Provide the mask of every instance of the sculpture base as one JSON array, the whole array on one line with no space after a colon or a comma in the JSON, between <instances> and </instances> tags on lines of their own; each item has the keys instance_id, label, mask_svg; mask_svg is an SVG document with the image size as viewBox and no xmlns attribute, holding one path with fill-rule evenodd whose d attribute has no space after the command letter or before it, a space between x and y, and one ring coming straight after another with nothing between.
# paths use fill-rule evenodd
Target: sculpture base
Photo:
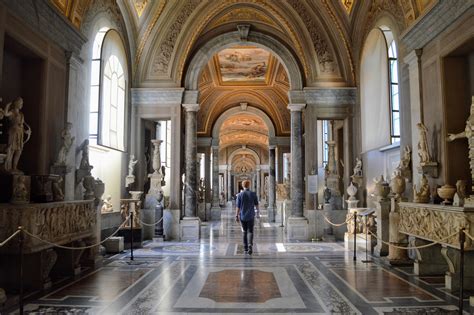
<instances>
[{"instance_id":1,"label":"sculpture base","mask_svg":"<svg viewBox=\"0 0 474 315\"><path fill-rule=\"evenodd\" d=\"M425 174L433 178L438 178L438 163L436 162L422 162L418 168L418 173L423 174Z\"/></svg>"},{"instance_id":2,"label":"sculpture base","mask_svg":"<svg viewBox=\"0 0 474 315\"><path fill-rule=\"evenodd\" d=\"M308 241L309 238L308 233L308 220L304 217L294 217L290 216L288 219L287 224L287 231L288 239L291 240L297 240Z\"/></svg>"},{"instance_id":3,"label":"sculpture base","mask_svg":"<svg viewBox=\"0 0 474 315\"><path fill-rule=\"evenodd\" d=\"M211 207L211 220L213 221L217 221L221 219L221 210L220 206L215 206Z\"/></svg>"},{"instance_id":4,"label":"sculpture base","mask_svg":"<svg viewBox=\"0 0 474 315\"><path fill-rule=\"evenodd\" d=\"M125 187L129 187L129 185L133 184L135 181L135 176L133 175L128 175L127 177L126 175L125 182Z\"/></svg>"},{"instance_id":5,"label":"sculpture base","mask_svg":"<svg viewBox=\"0 0 474 315\"><path fill-rule=\"evenodd\" d=\"M180 222L180 239L181 241L190 240L199 240L200 238L200 221L198 217L184 217Z\"/></svg>"}]
</instances>

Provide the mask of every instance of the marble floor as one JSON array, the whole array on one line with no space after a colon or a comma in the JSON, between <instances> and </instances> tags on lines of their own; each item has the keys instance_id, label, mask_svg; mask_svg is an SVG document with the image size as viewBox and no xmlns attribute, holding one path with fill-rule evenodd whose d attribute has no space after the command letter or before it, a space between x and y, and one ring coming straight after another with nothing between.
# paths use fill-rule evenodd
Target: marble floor
<instances>
[{"instance_id":1,"label":"marble floor","mask_svg":"<svg viewBox=\"0 0 474 315\"><path fill-rule=\"evenodd\" d=\"M233 210L223 210L222 221L207 223L203 230L204 238L199 242L148 242L140 249L134 250L134 260L130 261L130 252L125 252L106 258L103 267L75 280L56 284L49 292L38 295L29 296L25 309L27 314L186 314L190 313L213 314L300 314L458 314L456 297L445 290L442 277L416 277L410 268L391 268L381 260L374 259L374 263L362 263L364 252L354 263L351 251L345 249L343 243L316 243L288 242L284 236L283 229L276 224L270 224L262 217L256 226L254 253L250 256L245 254L241 242L241 228L233 220ZM11 310L10 314L17 314L19 310ZM469 309L467 299L465 309Z\"/></svg>"}]
</instances>

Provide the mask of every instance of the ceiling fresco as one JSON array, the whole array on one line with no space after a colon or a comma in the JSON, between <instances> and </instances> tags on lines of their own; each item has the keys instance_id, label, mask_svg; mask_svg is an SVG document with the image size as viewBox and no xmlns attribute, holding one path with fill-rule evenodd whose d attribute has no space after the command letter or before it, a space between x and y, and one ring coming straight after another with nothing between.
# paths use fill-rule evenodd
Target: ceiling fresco
<instances>
[{"instance_id":1,"label":"ceiling fresco","mask_svg":"<svg viewBox=\"0 0 474 315\"><path fill-rule=\"evenodd\" d=\"M236 47L222 50L215 56L219 65L217 67L221 82L225 84L235 84L244 83L248 84L255 83L265 83L270 59L270 53L264 49L253 47Z\"/></svg>"}]
</instances>

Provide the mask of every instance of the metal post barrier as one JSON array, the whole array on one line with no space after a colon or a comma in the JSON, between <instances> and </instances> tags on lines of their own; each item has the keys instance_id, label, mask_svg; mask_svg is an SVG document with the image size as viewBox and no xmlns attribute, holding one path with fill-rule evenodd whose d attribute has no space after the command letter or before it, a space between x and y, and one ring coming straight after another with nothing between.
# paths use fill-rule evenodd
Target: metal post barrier
<instances>
[{"instance_id":1,"label":"metal post barrier","mask_svg":"<svg viewBox=\"0 0 474 315\"><path fill-rule=\"evenodd\" d=\"M373 261L368 259L368 215L366 215L365 218L365 231L366 229L365 236L365 260L362 260L363 263L370 263Z\"/></svg>"},{"instance_id":2,"label":"metal post barrier","mask_svg":"<svg viewBox=\"0 0 474 315\"><path fill-rule=\"evenodd\" d=\"M133 220L134 214L132 210L130 217L130 242L131 254L130 258L133 262L134 259L133 254L133 241L134 243L133 236L133 224L134 218Z\"/></svg>"},{"instance_id":3,"label":"metal post barrier","mask_svg":"<svg viewBox=\"0 0 474 315\"><path fill-rule=\"evenodd\" d=\"M19 253L20 251L19 260L19 277L20 281L19 286L20 284L19 293L19 311L20 315L23 315L24 313L23 297L24 293L23 292L24 290L23 285L24 287L23 270L23 262L24 236L23 231L21 226L17 228L21 231L19 234Z\"/></svg>"},{"instance_id":4,"label":"metal post barrier","mask_svg":"<svg viewBox=\"0 0 474 315\"><path fill-rule=\"evenodd\" d=\"M353 248L353 261L356 261L356 243L357 221L357 213L355 209L353 214L354 218L354 223L353 232L354 236L353 241L354 243Z\"/></svg>"},{"instance_id":5,"label":"metal post barrier","mask_svg":"<svg viewBox=\"0 0 474 315\"><path fill-rule=\"evenodd\" d=\"M459 277L459 283L460 287L459 292L459 314L463 314L464 298L463 277L464 279L464 251L465 237L464 228L462 228L459 233L460 253L460 261L459 265L460 270Z\"/></svg>"}]
</instances>

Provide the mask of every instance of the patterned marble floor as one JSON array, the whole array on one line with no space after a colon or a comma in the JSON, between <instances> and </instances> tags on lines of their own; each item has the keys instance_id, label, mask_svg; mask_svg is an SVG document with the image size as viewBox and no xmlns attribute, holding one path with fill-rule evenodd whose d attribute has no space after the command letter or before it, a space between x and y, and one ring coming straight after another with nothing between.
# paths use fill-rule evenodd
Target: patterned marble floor
<instances>
[{"instance_id":1,"label":"patterned marble floor","mask_svg":"<svg viewBox=\"0 0 474 315\"><path fill-rule=\"evenodd\" d=\"M222 221L209 223L205 234L210 236L198 242L148 242L140 249L134 251L134 261L130 261L130 252L125 252L108 258L103 267L75 281L56 285L46 294L30 297L25 309L30 314L185 314L193 313L210 314L297 314L458 314L456 297L444 289L442 277L432 277L422 278L414 276L410 268L391 268L379 261L369 264L360 262L365 258L362 252L355 263L352 258L352 252L345 249L343 243L292 243L285 240L282 228L274 224L267 224L263 218L256 227L254 252L253 256L245 255L241 243L241 229L233 220L232 211L223 212ZM469 308L465 300L465 309ZM19 313L14 310L10 314Z\"/></svg>"}]
</instances>

